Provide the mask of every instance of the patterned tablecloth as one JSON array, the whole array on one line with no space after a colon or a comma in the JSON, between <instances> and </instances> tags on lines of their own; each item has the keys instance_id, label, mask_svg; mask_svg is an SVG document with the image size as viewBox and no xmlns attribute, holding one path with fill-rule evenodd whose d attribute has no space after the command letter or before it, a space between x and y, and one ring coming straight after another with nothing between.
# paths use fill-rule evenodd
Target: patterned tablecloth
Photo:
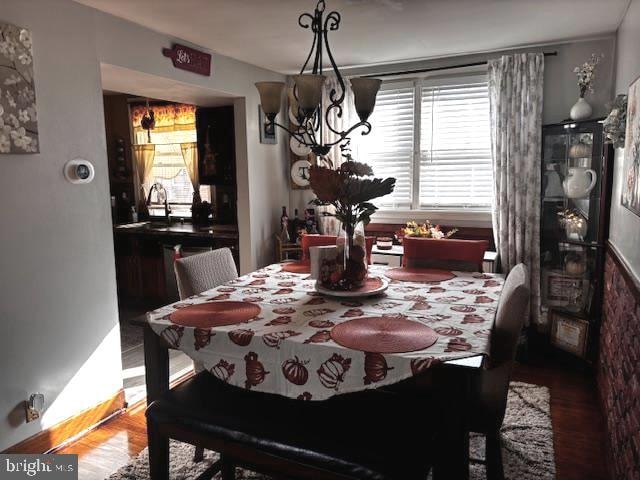
<instances>
[{"instance_id":1,"label":"patterned tablecloth","mask_svg":"<svg viewBox=\"0 0 640 480\"><path fill-rule=\"evenodd\" d=\"M391 281L385 293L377 297L358 299L341 299L323 296L314 291L315 281L307 279L308 274L283 273L280 264L274 264L196 296L149 312L147 318L153 330L171 345L203 364L216 377L234 386L306 400L323 400L334 395L392 384L417 374L439 362L488 352L490 330L504 279L501 275L459 272L451 280L429 283ZM391 316L423 323L438 332L437 342L425 350L391 354L367 353L342 347L331 339L331 328L337 324L356 318ZM176 325L169 318L172 312L189 305L218 301L242 301L257 304L261 311L256 317L240 324L206 328L199 328ZM383 276L388 267L371 266L370 275Z\"/></svg>"}]
</instances>

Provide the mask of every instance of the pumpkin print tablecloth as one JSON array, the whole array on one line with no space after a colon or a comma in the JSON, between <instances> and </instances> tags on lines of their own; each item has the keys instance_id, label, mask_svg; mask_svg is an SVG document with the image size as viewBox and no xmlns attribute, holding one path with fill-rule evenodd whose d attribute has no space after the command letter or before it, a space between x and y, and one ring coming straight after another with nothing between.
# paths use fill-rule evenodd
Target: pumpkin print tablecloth
<instances>
[{"instance_id":1,"label":"pumpkin print tablecloth","mask_svg":"<svg viewBox=\"0 0 640 480\"><path fill-rule=\"evenodd\" d=\"M152 329L168 343L202 364L216 377L235 386L305 400L324 400L334 395L392 384L417 374L438 362L487 353L489 348L489 335L503 283L502 275L464 272L453 272L456 276L443 282L417 283L392 280L384 294L372 298L342 299L320 295L314 289L315 280L308 279L308 275L283 272L280 264L274 264L213 289L148 313L147 319ZM400 318L421 323L433 329L438 335L437 341L427 349L403 353L379 354L345 348L332 340L331 329L337 324L357 318L382 316ZM259 314L241 323L207 328L191 327L172 322L171 313L191 305L212 302L239 302L259 305ZM387 267L371 266L370 275L383 276Z\"/></svg>"}]
</instances>

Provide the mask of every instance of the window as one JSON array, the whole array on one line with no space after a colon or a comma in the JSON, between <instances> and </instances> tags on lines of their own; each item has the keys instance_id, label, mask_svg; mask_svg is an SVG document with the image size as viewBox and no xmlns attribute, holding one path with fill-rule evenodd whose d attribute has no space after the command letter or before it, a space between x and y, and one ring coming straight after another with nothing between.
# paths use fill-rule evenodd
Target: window
<instances>
[{"instance_id":1,"label":"window","mask_svg":"<svg viewBox=\"0 0 640 480\"><path fill-rule=\"evenodd\" d=\"M490 139L488 85L483 75L440 79L429 79L384 83L379 91L374 112L371 118L372 132L358 141L358 156L371 165L376 176L392 176L397 179L394 193L378 200L377 205L382 209L437 209L460 210L465 209L488 210L492 201L493 189Z\"/></svg>"},{"instance_id":2,"label":"window","mask_svg":"<svg viewBox=\"0 0 640 480\"><path fill-rule=\"evenodd\" d=\"M170 104L151 107L155 114L155 128L150 131L150 143L146 130L140 128L140 119L146 112L146 107L138 106L132 108L132 122L134 129L134 140L136 144L142 144L151 143L155 145L155 153L152 170L148 180L145 184L147 193L149 187L156 182L162 184L167 192L167 199L172 208L172 216L191 217L190 210L193 198L193 187L187 171L181 148L182 143L197 142L197 136L195 122L195 106ZM201 200L210 202L210 188L200 186Z\"/></svg>"}]
</instances>

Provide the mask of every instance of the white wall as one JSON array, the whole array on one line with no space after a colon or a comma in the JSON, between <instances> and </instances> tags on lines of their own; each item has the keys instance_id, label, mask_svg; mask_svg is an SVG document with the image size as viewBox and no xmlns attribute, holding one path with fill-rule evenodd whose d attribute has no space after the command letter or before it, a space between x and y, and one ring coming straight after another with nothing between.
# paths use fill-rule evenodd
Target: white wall
<instances>
[{"instance_id":1,"label":"white wall","mask_svg":"<svg viewBox=\"0 0 640 480\"><path fill-rule=\"evenodd\" d=\"M614 180L612 198L610 234L610 239L620 252L636 277L640 280L640 218L622 205L621 200L622 185L627 169L624 160L624 149L617 149L614 164ZM640 37L640 0L633 0L618 30L617 41L615 93L626 93L630 83L640 76L640 57L639 53Z\"/></svg>"},{"instance_id":2,"label":"white wall","mask_svg":"<svg viewBox=\"0 0 640 480\"><path fill-rule=\"evenodd\" d=\"M0 19L33 30L35 77L41 149L38 155L1 155L0 198L4 207L0 212L0 274L0 337L5 340L0 351L0 451L113 395L122 387L114 261L100 70L101 63L116 66L235 96L241 270L245 272L273 261L273 234L278 228L280 206L289 202L283 141L278 146L260 144L258 132L258 95L253 83L259 80L281 80L281 75L214 54L211 78L176 70L160 50L171 45L172 38L66 0L1 0ZM96 179L88 186L74 186L63 180L62 165L74 156L90 159L96 167ZM44 392L48 409L42 422L24 423L23 401L33 392Z\"/></svg>"},{"instance_id":3,"label":"white wall","mask_svg":"<svg viewBox=\"0 0 640 480\"><path fill-rule=\"evenodd\" d=\"M0 200L3 206L0 210L0 336L3 340L0 350L0 451L82 410L93 406L117 392L122 387L114 263L100 75L94 40L92 11L66 0L2 0L0 20L29 28L33 32L35 76L41 151L38 155L0 155ZM89 185L72 185L63 178L63 163L75 157L84 157L94 164L97 178ZM25 423L22 403L32 391L44 393L47 411L42 422Z\"/></svg>"}]
</instances>

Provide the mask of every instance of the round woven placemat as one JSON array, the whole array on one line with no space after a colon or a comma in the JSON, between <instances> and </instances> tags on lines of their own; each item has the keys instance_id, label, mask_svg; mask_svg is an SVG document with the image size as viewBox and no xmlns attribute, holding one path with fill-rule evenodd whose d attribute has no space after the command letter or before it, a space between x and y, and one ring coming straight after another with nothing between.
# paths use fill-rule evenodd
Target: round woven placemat
<instances>
[{"instance_id":1,"label":"round woven placemat","mask_svg":"<svg viewBox=\"0 0 640 480\"><path fill-rule=\"evenodd\" d=\"M374 353L399 353L416 351L428 348L437 341L438 335L434 330L420 323L403 319L384 317L367 317L347 321L336 326L331 331L331 338L337 343L347 348Z\"/></svg>"},{"instance_id":2,"label":"round woven placemat","mask_svg":"<svg viewBox=\"0 0 640 480\"><path fill-rule=\"evenodd\" d=\"M217 302L210 302L192 305L180 309L170 314L169 319L174 323L182 326L200 328L209 328L236 324L245 322L255 317L260 313L261 309L258 305L249 302L233 301L221 301Z\"/></svg>"},{"instance_id":3,"label":"round woven placemat","mask_svg":"<svg viewBox=\"0 0 640 480\"><path fill-rule=\"evenodd\" d=\"M302 274L306 273L310 273L310 264L305 262L299 262L291 262L283 263L281 267L283 271L290 273L298 273Z\"/></svg>"},{"instance_id":4,"label":"round woven placemat","mask_svg":"<svg viewBox=\"0 0 640 480\"><path fill-rule=\"evenodd\" d=\"M450 280L456 276L450 271L446 270L433 269L413 268L401 267L389 270L383 273L389 278L395 280L411 282L436 282Z\"/></svg>"}]
</instances>

